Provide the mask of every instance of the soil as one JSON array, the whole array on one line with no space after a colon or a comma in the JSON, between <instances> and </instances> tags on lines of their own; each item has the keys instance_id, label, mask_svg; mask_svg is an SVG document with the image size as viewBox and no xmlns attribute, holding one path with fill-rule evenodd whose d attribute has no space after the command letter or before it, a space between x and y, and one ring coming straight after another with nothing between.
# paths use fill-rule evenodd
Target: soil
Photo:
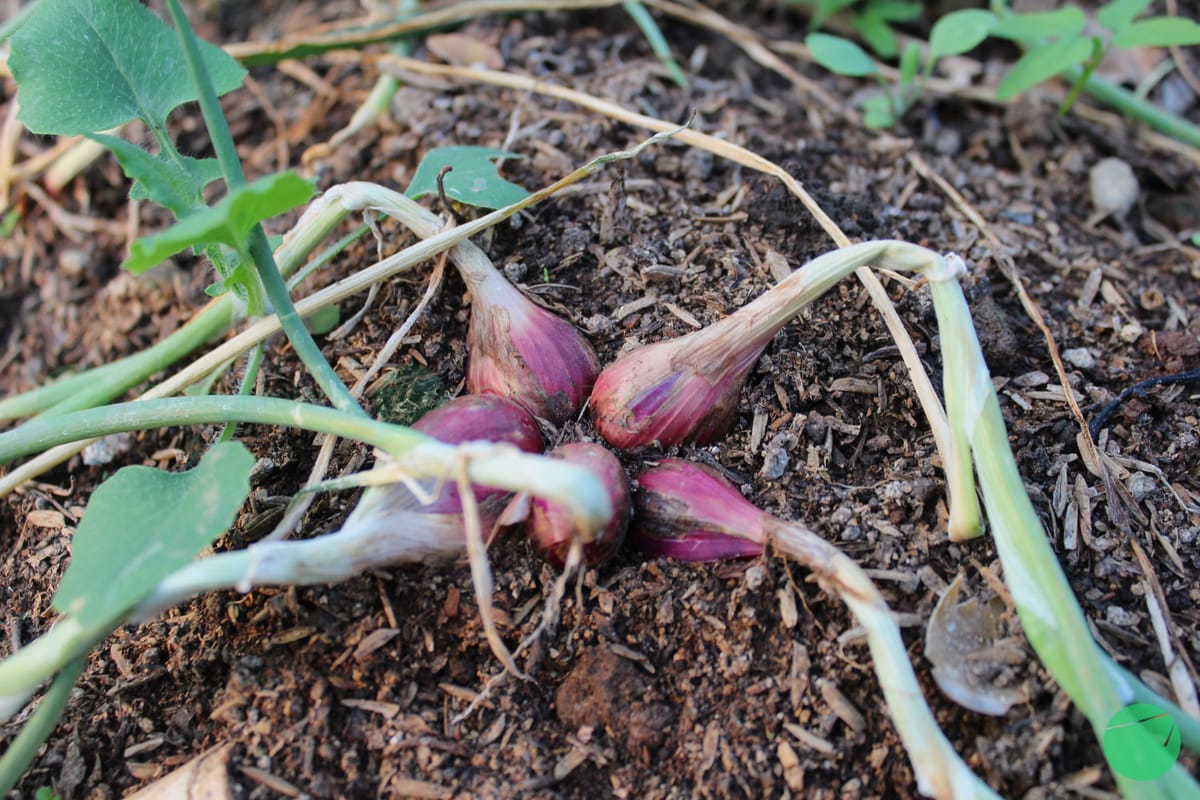
<instances>
[{"instance_id":1,"label":"soil","mask_svg":"<svg viewBox=\"0 0 1200 800\"><path fill-rule=\"evenodd\" d=\"M559 624L519 659L532 680L506 679L483 634L466 562L374 571L338 585L212 593L116 632L94 651L65 714L14 795L51 785L63 798L114 798L130 793L217 745L232 743L230 775L240 796L495 798L918 797L913 773L884 706L863 639L843 605L778 557L702 565L652 560L627 547L565 595ZM898 238L965 255L971 271L965 279L1024 481L1095 634L1108 652L1168 696L1174 693L1146 604L1144 574L1097 478L1086 468L1047 346L1000 267L1007 256L1047 320L1087 417L1138 381L1200 367L1200 254L1184 237L1198 228L1196 155L1146 141L1131 123L1080 112L1057 118L1052 87L1007 106L927 93L893 132L873 133L754 62L730 38L666 17L659 21L692 80L687 91L672 85L633 24L619 9L478 17L462 30L501 53L505 69L576 88L667 121L699 111L697 125L785 166L852 239ZM931 707L957 752L1003 797L1101 796L1115 788L1092 730L1038 663L1005 607L1007 659L999 679L1024 697L1001 717L966 711L937 689L922 632L940 594L957 575L981 598L1001 571L989 537L953 545L946 537L943 475L904 366L859 283L846 279L777 336L749 378L733 431L716 445L670 452L722 468L760 508L809 524L868 569L899 617ZM798 266L834 244L781 183L694 148L664 143L492 232L488 254L534 296L580 325L606 364L632 345L660 341L722 317L772 284L772 263ZM21 217L0 248L0 393L18 393L57 375L133 353L175 329L205 302L205 265L185 256L141 279L118 271L131 232L161 228L165 213L127 202L128 182L106 156L55 195L18 181L8 198ZM402 188L427 149L448 144L500 145L527 157L504 165L506 178L538 188L597 155L636 144L647 133L544 95L428 78L400 89L389 115L307 168L322 188L355 179ZM1159 385L1130 396L1108 421L1099 443L1119 469L1120 499L1166 597L1172 646L1191 665L1200 661L1200 447L1200 386ZM178 470L196 462L218 432L214 426L137 433L109 465L88 467L78 457L0 502L0 584L6 653L45 632L55 619L50 600L70 557L71 535L93 488L119 467L136 463ZM223 100L251 176L290 166L345 124L379 73L329 56L252 72L252 87ZM243 425L238 434L260 460L253 498L217 549L239 547L263 533L307 477L317 450L309 434ZM534 629L557 574L514 532L491 549L501 633L513 647ZM392 363L422 363L461 392L469 298L451 275ZM216 42L261 40L360 12L352 2L265 4L251 16L238 4L197 4L199 33ZM422 293L426 270L389 282L351 335L322 345L348 381L366 366ZM1094 222L1088 171L1106 157L1129 164L1142 189L1128 213ZM926 289L885 284L938 384L940 347ZM320 397L285 342L272 339L261 385L269 395ZM779 4L724 9L770 41L802 41L803 21ZM334 530L357 499L348 492L321 496L303 522L304 537ZM1003 253L914 165L916 155L986 219ZM375 244L360 241L299 292L375 261ZM842 100L860 86L788 57L797 70ZM186 109L172 118L184 149L204 152L198 116ZM370 456L361 445L341 442L331 473ZM564 441L594 437L587 417L561 431ZM387 253L411 241L400 229L384 226ZM53 144L24 136L19 162ZM631 475L663 452L624 457ZM1185 94L1184 114L1200 121L1196 97ZM5 746L19 727L0 726ZM15 88L3 82L6 114Z\"/></svg>"}]
</instances>

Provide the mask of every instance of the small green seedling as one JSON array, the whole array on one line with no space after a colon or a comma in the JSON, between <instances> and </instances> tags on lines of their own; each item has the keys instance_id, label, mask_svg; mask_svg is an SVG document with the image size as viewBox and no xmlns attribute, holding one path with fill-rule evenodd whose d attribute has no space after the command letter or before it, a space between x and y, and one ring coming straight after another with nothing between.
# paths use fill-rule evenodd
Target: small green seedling
<instances>
[{"instance_id":1,"label":"small green seedling","mask_svg":"<svg viewBox=\"0 0 1200 800\"><path fill-rule=\"evenodd\" d=\"M867 0L861 3L856 0L789 0L790 4L807 6L811 9L808 29L809 33L818 31L832 15L840 11L848 11L854 28L871 49L882 58L895 58L900 52L897 35L892 25L898 23L912 22L920 18L923 12L923 3L906 0Z\"/></svg>"},{"instance_id":2,"label":"small green seedling","mask_svg":"<svg viewBox=\"0 0 1200 800\"><path fill-rule=\"evenodd\" d=\"M1178 17L1156 17L1137 19L1150 4L1150 0L1114 0L1096 11L1095 20L1107 31L1107 36L1085 34L1086 17L1078 7L1068 6L1049 11L1015 14L1002 7L1000 20L992 30L990 35L1019 43L1027 50L1007 73L997 88L997 98L1001 100L1013 97L1042 82L1074 68L1081 68L1059 110L1060 114L1067 113L1093 73L1110 49L1127 49L1143 46L1200 45L1200 25L1189 19Z\"/></svg>"},{"instance_id":3,"label":"small green seedling","mask_svg":"<svg viewBox=\"0 0 1200 800\"><path fill-rule=\"evenodd\" d=\"M930 34L929 51L922 71L920 47L915 43L909 43L900 56L900 74L895 86L889 86L872 57L857 44L845 38L821 33L811 33L806 38L806 43L815 61L827 69L838 74L856 77L875 76L882 86L882 93L869 96L863 100L864 124L875 129L894 126L915 101L938 59L970 51L983 41L996 22L996 17L988 11L967 9L946 14L934 24Z\"/></svg>"}]
</instances>

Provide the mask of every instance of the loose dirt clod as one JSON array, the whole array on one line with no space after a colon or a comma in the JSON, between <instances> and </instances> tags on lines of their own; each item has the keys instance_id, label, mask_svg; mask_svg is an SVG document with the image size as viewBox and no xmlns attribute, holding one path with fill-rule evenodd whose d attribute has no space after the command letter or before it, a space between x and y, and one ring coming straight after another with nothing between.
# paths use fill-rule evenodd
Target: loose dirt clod
<instances>
[{"instance_id":1,"label":"loose dirt clod","mask_svg":"<svg viewBox=\"0 0 1200 800\"><path fill-rule=\"evenodd\" d=\"M649 679L628 661L606 647L601 646L582 654L556 693L556 709L559 720L575 729L585 726L603 727L610 738L628 753L649 763L655 752L663 743L677 715Z\"/></svg>"}]
</instances>

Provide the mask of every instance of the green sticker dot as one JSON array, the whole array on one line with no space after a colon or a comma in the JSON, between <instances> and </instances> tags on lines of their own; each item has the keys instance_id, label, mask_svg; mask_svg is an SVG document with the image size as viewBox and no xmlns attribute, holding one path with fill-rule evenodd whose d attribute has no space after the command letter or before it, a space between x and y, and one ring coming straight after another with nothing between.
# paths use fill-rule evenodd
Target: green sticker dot
<instances>
[{"instance_id":1,"label":"green sticker dot","mask_svg":"<svg viewBox=\"0 0 1200 800\"><path fill-rule=\"evenodd\" d=\"M1119 711L1110 718L1102 739L1102 749L1113 770L1126 778L1133 780L1152 780L1166 773L1178 759L1181 748L1181 733L1171 716L1161 708L1150 704L1134 704Z\"/></svg>"}]
</instances>

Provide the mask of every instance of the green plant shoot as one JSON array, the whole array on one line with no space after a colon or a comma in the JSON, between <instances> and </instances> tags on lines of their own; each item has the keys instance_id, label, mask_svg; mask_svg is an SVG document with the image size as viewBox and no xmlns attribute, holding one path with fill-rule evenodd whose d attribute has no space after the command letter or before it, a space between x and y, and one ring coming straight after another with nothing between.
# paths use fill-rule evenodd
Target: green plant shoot
<instances>
[{"instance_id":1,"label":"green plant shoot","mask_svg":"<svg viewBox=\"0 0 1200 800\"><path fill-rule=\"evenodd\" d=\"M40 0L12 37L9 64L20 90L20 120L34 133L65 135L87 135L112 148L127 175L136 181L134 196L152 198L181 216L203 205L202 189L221 173L213 159L187 159L176 150L166 131L166 120L172 109L198 99L173 31L149 10L131 0ZM241 86L246 71L214 44L200 43L201 56L217 92L225 93ZM145 123L159 144L159 152L153 156L128 143L113 147L114 137L94 135L137 118Z\"/></svg>"}]
</instances>

